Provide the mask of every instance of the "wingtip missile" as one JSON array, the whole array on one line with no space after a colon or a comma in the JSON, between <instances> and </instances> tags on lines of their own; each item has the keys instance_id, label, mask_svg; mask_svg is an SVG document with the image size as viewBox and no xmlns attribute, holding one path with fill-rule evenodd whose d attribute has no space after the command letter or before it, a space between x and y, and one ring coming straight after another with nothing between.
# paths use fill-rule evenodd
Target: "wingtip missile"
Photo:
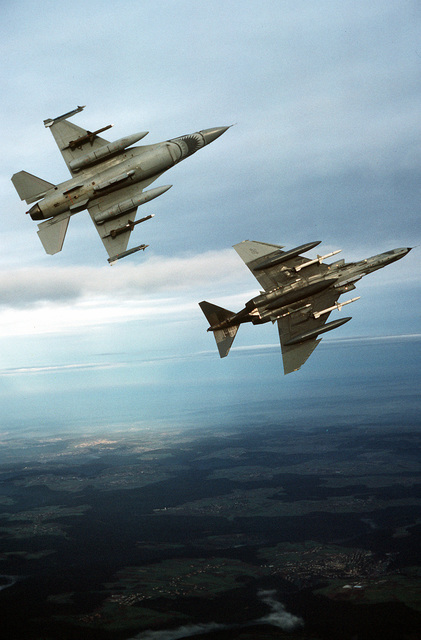
<instances>
[{"instance_id":1,"label":"wingtip missile","mask_svg":"<svg viewBox=\"0 0 421 640\"><path fill-rule=\"evenodd\" d=\"M143 244L116 255L112 257L108 258L108 262L109 262L111 266L116 262L121 259L127 256L142 250L144 251L149 245Z\"/></svg>"},{"instance_id":2,"label":"wingtip missile","mask_svg":"<svg viewBox=\"0 0 421 640\"><path fill-rule=\"evenodd\" d=\"M62 120L67 119L76 114L80 112L84 109L86 105L82 106L77 106L77 108L59 116L54 118L48 118L44 121L44 125L46 128L50 127L54 124Z\"/></svg>"}]
</instances>

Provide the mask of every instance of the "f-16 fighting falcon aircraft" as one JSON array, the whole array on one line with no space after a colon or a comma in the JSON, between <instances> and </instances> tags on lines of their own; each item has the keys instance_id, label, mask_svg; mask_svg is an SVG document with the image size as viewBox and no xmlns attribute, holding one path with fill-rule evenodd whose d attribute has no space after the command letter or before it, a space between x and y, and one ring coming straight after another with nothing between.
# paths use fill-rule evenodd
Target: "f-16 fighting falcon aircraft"
<instances>
[{"instance_id":1,"label":"f-16 fighting falcon aircraft","mask_svg":"<svg viewBox=\"0 0 421 640\"><path fill-rule=\"evenodd\" d=\"M205 301L198 303L210 324L208 331L213 331L221 359L227 356L240 324L247 322L258 324L277 321L278 325L285 374L299 369L306 361L320 342L319 335L343 325L352 318L348 317L325 323L331 312L355 301L357 297L338 303L338 298L343 294L355 289L355 283L364 276L404 257L412 248L399 248L356 262L345 263L344 259L328 264L322 263L325 259L337 254L340 250L310 260L300 255L319 245L320 241L308 243L284 252L282 246L252 241L245 241L233 246L264 289L259 295L247 302L244 309L237 314Z\"/></svg>"},{"instance_id":2,"label":"f-16 fighting falcon aircraft","mask_svg":"<svg viewBox=\"0 0 421 640\"><path fill-rule=\"evenodd\" d=\"M150 215L135 221L137 207L159 196L169 189L172 184L143 191L167 170L222 135L230 127L215 127L155 144L133 147L134 144L146 136L148 132L139 132L110 143L98 135L113 125L106 126L93 132L80 128L66 120L84 109L81 105L74 110L55 118L44 120L44 126L50 129L72 176L68 181L55 185L24 171L13 174L12 181L21 199L30 204L37 201L28 212L33 220L47 220L38 225L38 234L47 254L54 254L61 251L70 218L75 213L87 209L108 253L110 263L145 248L144 244L127 251L128 240L135 225L154 217Z\"/></svg>"}]
</instances>

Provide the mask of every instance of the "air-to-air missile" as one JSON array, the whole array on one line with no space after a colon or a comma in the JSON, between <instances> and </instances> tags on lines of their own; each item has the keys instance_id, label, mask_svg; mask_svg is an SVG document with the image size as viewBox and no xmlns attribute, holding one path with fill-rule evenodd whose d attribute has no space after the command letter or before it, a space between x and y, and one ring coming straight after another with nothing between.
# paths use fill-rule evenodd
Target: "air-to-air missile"
<instances>
[{"instance_id":1,"label":"air-to-air missile","mask_svg":"<svg viewBox=\"0 0 421 640\"><path fill-rule=\"evenodd\" d=\"M145 251L144 250L150 245L142 244L138 246L125 251L125 252L116 255L112 257L108 258L108 263L112 264L121 259L125 257L141 250Z\"/></svg>"},{"instance_id":2,"label":"air-to-air missile","mask_svg":"<svg viewBox=\"0 0 421 640\"><path fill-rule=\"evenodd\" d=\"M354 284L364 276L404 257L412 249L408 248L395 249L358 262L345 263L344 259L325 265L324 260L340 252L339 250L308 260L300 254L317 246L320 242L311 242L287 251L282 251L283 246L251 241L245 241L233 246L263 288L259 295L249 300L241 311L234 313L205 301L199 303L210 325L208 331L213 332L221 358L227 356L240 325L244 323L261 324L271 321L277 322L282 351L285 374L301 368L321 340L318 336L341 326L352 318L348 317L325 323L330 313L356 301L359 296L338 303L339 296L356 288Z\"/></svg>"},{"instance_id":3,"label":"air-to-air missile","mask_svg":"<svg viewBox=\"0 0 421 640\"><path fill-rule=\"evenodd\" d=\"M132 146L143 139L149 132L141 132L126 136L113 142L101 138L99 134L113 126L108 125L93 132L81 128L66 120L84 109L79 106L72 111L55 118L46 119L43 124L50 129L72 176L70 180L54 185L23 170L13 175L12 181L21 199L29 204L36 203L27 211L33 220L40 221L38 234L47 254L61 252L70 217L80 211L87 209L110 257L128 255L134 251L126 251L130 234L136 224L151 219L152 214L135 222L136 211L138 207L165 193L171 185L146 190L161 174L215 140L230 127L216 127L145 146Z\"/></svg>"}]
</instances>

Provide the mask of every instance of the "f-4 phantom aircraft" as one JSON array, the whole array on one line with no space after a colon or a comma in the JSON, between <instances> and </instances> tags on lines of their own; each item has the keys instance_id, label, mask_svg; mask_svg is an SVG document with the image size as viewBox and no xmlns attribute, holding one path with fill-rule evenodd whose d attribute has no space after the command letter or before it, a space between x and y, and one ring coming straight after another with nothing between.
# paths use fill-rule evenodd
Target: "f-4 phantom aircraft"
<instances>
[{"instance_id":1,"label":"f-4 phantom aircraft","mask_svg":"<svg viewBox=\"0 0 421 640\"><path fill-rule=\"evenodd\" d=\"M139 132L110 143L98 135L109 129L112 124L91 132L66 121L85 108L80 106L73 110L56 118L44 120L44 126L50 129L72 176L71 180L55 185L24 171L13 174L12 181L21 199L30 204L36 202L28 212L33 220L47 220L38 225L38 234L47 254L54 254L61 251L71 215L87 208L112 263L147 246L143 244L127 251L128 242L131 232L136 225L153 217L149 215L135 221L136 211L139 206L161 195L173 185L168 185L146 190L155 180L171 167L222 135L230 127L215 127L154 144L135 147L131 146L146 136L148 132Z\"/></svg>"},{"instance_id":2,"label":"f-4 phantom aircraft","mask_svg":"<svg viewBox=\"0 0 421 640\"><path fill-rule=\"evenodd\" d=\"M235 313L204 301L199 304L210 325L208 331L213 331L221 359L227 356L240 325L247 322L258 324L277 321L285 375L299 369L306 361L320 342L319 335L334 329L348 322L351 316L325 323L331 313L359 299L355 297L343 302L337 302L341 295L355 289L355 283L364 276L404 257L412 248L399 248L356 262L345 263L344 259L325 265L324 260L340 252L335 251L311 260L299 255L319 245L320 241L308 243L284 252L282 246L252 241L245 241L233 246L265 291L247 302L243 310Z\"/></svg>"}]
</instances>

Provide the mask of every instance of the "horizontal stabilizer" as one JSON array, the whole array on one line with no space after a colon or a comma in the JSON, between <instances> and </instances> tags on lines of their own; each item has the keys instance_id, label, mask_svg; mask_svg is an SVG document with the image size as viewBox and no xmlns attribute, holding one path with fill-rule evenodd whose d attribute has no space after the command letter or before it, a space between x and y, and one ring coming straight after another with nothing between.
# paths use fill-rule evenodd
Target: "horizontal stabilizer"
<instances>
[{"instance_id":1,"label":"horizontal stabilizer","mask_svg":"<svg viewBox=\"0 0 421 640\"><path fill-rule=\"evenodd\" d=\"M25 171L20 171L12 176L11 180L21 200L26 200L27 204L29 204L38 200L44 196L46 192L55 187L55 185Z\"/></svg>"},{"instance_id":2,"label":"horizontal stabilizer","mask_svg":"<svg viewBox=\"0 0 421 640\"><path fill-rule=\"evenodd\" d=\"M213 331L220 357L222 358L227 356L237 333L239 325L228 326L221 329L212 330L212 326L216 326L225 320L227 320L235 315L234 313L216 305L204 301L199 304L210 325L209 330Z\"/></svg>"},{"instance_id":3,"label":"horizontal stabilizer","mask_svg":"<svg viewBox=\"0 0 421 640\"><path fill-rule=\"evenodd\" d=\"M49 220L38 225L39 230L38 234L41 241L47 254L52 255L62 250L62 248L70 219L70 215L67 215L59 220L55 219Z\"/></svg>"}]
</instances>

